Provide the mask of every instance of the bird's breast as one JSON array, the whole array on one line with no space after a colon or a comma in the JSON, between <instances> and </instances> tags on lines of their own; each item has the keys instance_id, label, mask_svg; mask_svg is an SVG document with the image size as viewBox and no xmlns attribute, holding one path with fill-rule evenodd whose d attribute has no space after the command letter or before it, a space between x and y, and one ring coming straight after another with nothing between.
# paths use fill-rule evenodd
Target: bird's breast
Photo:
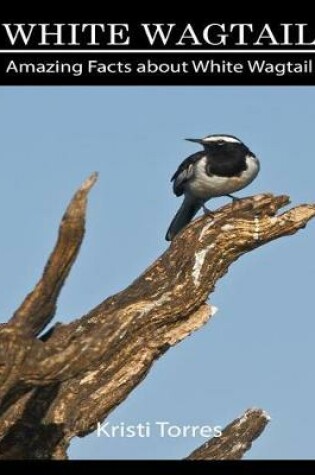
<instances>
[{"instance_id":1,"label":"bird's breast","mask_svg":"<svg viewBox=\"0 0 315 475\"><path fill-rule=\"evenodd\" d=\"M186 193L190 194L197 198L204 200L207 200L213 197L223 196L237 191L243 188L253 181L259 172L259 162L257 158L251 155L246 155L246 169L237 175L225 177L207 173L207 160L206 155L194 165L194 174L188 182L186 188Z\"/></svg>"}]
</instances>

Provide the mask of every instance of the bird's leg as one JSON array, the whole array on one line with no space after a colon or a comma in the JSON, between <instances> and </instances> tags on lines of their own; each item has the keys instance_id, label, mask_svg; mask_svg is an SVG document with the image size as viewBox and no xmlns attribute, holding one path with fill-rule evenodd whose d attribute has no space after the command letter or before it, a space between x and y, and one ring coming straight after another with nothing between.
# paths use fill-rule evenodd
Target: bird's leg
<instances>
[{"instance_id":1,"label":"bird's leg","mask_svg":"<svg viewBox=\"0 0 315 475\"><path fill-rule=\"evenodd\" d=\"M214 212L210 210L206 207L204 203L203 202L202 207L203 211L205 215L209 216L214 217Z\"/></svg>"},{"instance_id":2,"label":"bird's leg","mask_svg":"<svg viewBox=\"0 0 315 475\"><path fill-rule=\"evenodd\" d=\"M225 195L232 199L233 203L241 200L241 199L230 194Z\"/></svg>"}]
</instances>

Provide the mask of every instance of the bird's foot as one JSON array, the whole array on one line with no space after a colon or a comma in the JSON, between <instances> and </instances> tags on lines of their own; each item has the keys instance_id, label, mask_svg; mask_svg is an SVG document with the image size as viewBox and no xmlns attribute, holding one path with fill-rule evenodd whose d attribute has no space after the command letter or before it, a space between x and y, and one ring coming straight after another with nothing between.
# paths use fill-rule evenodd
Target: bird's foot
<instances>
[{"instance_id":1,"label":"bird's foot","mask_svg":"<svg viewBox=\"0 0 315 475\"><path fill-rule=\"evenodd\" d=\"M210 210L203 204L202 207L204 214L213 218L214 218L214 212Z\"/></svg>"},{"instance_id":2,"label":"bird's foot","mask_svg":"<svg viewBox=\"0 0 315 475\"><path fill-rule=\"evenodd\" d=\"M241 199L233 195L229 194L225 195L232 199L233 204L234 203L241 200Z\"/></svg>"}]
</instances>

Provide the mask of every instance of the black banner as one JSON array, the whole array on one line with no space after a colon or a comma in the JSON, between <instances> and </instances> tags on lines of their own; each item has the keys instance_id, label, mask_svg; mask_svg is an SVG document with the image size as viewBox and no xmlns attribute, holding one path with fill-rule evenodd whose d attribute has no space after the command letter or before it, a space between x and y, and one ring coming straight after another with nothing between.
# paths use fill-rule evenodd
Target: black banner
<instances>
[{"instance_id":1,"label":"black banner","mask_svg":"<svg viewBox=\"0 0 315 475\"><path fill-rule=\"evenodd\" d=\"M244 54L218 53L186 53L182 54L166 53L149 53L113 53L74 53L68 54L62 53L46 54L4 54L0 56L0 85L7 85L310 85L315 84L315 53L285 54L281 53L267 54L248 53Z\"/></svg>"},{"instance_id":2,"label":"black banner","mask_svg":"<svg viewBox=\"0 0 315 475\"><path fill-rule=\"evenodd\" d=\"M0 22L0 85L311 85L315 84L315 23L292 21L265 22L227 21L209 16L199 20L177 21L165 18L163 22L119 20L116 15L115 20L105 21L38 22L34 21L22 22L6 21Z\"/></svg>"}]
</instances>

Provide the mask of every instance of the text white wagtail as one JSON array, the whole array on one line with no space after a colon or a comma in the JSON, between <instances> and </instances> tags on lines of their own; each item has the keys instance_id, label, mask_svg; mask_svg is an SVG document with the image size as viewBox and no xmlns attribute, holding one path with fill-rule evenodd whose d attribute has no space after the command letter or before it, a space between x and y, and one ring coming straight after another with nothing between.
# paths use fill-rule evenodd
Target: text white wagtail
<instances>
[{"instance_id":1,"label":"text white wagtail","mask_svg":"<svg viewBox=\"0 0 315 475\"><path fill-rule=\"evenodd\" d=\"M252 182L258 174L260 167L258 159L241 140L232 135L220 134L214 134L201 139L185 139L203 145L204 149L191 155L182 162L172 178L174 195L179 196L184 195L184 199L182 204L171 223L166 235L166 240L171 241L177 233L189 223L201 207L206 212L205 202L214 197L225 196L236 199L230 194L242 189Z\"/></svg>"}]
</instances>

